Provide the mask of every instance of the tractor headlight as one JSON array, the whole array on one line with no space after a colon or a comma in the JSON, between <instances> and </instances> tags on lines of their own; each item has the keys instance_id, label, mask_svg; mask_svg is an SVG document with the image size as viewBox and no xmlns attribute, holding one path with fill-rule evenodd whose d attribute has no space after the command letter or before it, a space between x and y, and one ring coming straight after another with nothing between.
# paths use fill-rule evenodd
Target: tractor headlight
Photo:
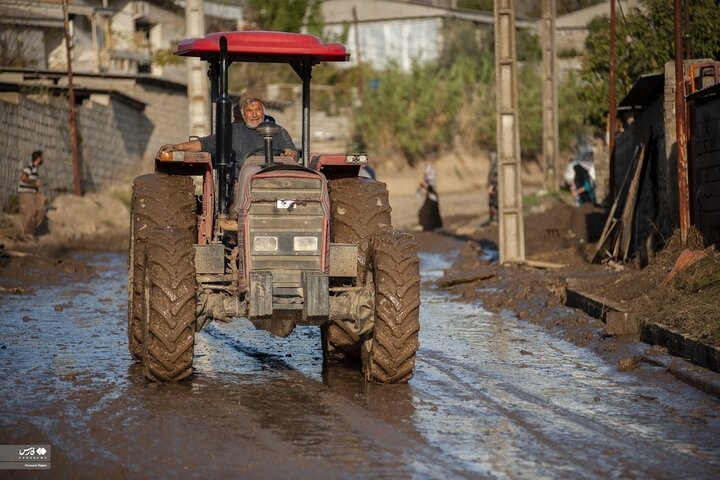
<instances>
[{"instance_id":1,"label":"tractor headlight","mask_svg":"<svg viewBox=\"0 0 720 480\"><path fill-rule=\"evenodd\" d=\"M253 243L253 250L257 252L273 252L278 250L278 238L271 236L255 236Z\"/></svg>"},{"instance_id":2,"label":"tractor headlight","mask_svg":"<svg viewBox=\"0 0 720 480\"><path fill-rule=\"evenodd\" d=\"M368 159L367 154L361 153L359 154L347 154L346 157L346 163L353 164L364 164L368 163Z\"/></svg>"},{"instance_id":3,"label":"tractor headlight","mask_svg":"<svg viewBox=\"0 0 720 480\"><path fill-rule=\"evenodd\" d=\"M294 250L300 252L313 252L318 250L318 237L308 237L302 236L300 237L294 237L294 243L293 241Z\"/></svg>"}]
</instances>

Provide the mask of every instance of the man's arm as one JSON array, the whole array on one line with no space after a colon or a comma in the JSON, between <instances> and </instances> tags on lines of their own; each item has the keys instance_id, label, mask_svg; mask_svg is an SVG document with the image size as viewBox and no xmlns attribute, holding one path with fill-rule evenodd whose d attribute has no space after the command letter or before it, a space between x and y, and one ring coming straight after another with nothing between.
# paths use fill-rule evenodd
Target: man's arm
<instances>
[{"instance_id":1,"label":"man's arm","mask_svg":"<svg viewBox=\"0 0 720 480\"><path fill-rule=\"evenodd\" d=\"M22 172L21 177L21 182L28 184L36 188L40 188L42 186L42 182L38 179L34 180L30 180L28 172L24 169Z\"/></svg>"},{"instance_id":2,"label":"man's arm","mask_svg":"<svg viewBox=\"0 0 720 480\"><path fill-rule=\"evenodd\" d=\"M201 152L201 143L199 139L194 139L189 141L177 144L168 144L161 146L155 157L159 157L163 153L168 153L176 151L195 152Z\"/></svg>"},{"instance_id":3,"label":"man's arm","mask_svg":"<svg viewBox=\"0 0 720 480\"><path fill-rule=\"evenodd\" d=\"M288 156L297 162L298 156L298 152L297 148L293 142L288 131L284 128L280 126L281 130L280 135L284 142L284 145L282 145L283 151L283 155Z\"/></svg>"}]
</instances>

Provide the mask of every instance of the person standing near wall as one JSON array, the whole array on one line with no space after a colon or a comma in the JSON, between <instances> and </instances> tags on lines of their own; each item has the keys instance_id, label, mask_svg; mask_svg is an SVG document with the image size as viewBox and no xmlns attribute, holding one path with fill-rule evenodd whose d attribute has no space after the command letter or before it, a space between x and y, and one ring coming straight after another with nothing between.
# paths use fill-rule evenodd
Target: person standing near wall
<instances>
[{"instance_id":1,"label":"person standing near wall","mask_svg":"<svg viewBox=\"0 0 720 480\"><path fill-rule=\"evenodd\" d=\"M31 159L23 168L18 186L19 205L20 211L22 229L25 234L34 237L37 229L43 221L45 216L45 210L44 206L45 198L40 191L42 184L39 178L39 168L43 162L43 152L40 150L32 152Z\"/></svg>"}]
</instances>

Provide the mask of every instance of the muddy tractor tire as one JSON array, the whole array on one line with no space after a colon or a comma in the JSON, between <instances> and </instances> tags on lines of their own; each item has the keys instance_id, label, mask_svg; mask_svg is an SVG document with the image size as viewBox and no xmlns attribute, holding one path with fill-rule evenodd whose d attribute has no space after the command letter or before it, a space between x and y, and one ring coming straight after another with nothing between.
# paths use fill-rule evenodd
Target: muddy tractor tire
<instances>
[{"instance_id":1,"label":"muddy tractor tire","mask_svg":"<svg viewBox=\"0 0 720 480\"><path fill-rule=\"evenodd\" d=\"M373 271L375 295L375 316L374 329L366 334L362 346L362 369L366 380L378 383L405 383L412 377L415 366L415 359L419 344L419 330L420 282L418 248L413 236L396 231L382 232L374 237L373 246Z\"/></svg>"},{"instance_id":2,"label":"muddy tractor tire","mask_svg":"<svg viewBox=\"0 0 720 480\"><path fill-rule=\"evenodd\" d=\"M191 377L192 371L196 325L196 285L194 259L194 246L185 229L174 226L161 228L154 228L149 231L146 246L146 259L144 275L145 305L143 319L142 357L143 373L150 381L179 381Z\"/></svg>"},{"instance_id":3,"label":"muddy tractor tire","mask_svg":"<svg viewBox=\"0 0 720 480\"><path fill-rule=\"evenodd\" d=\"M142 320L144 304L144 287L143 282L145 266L145 245L148 233L152 228L173 225L186 229L187 233L194 239L196 235L196 223L194 189L192 179L187 176L173 176L161 174L148 174L137 177L134 181L131 202L131 215L128 275L128 342L130 353L134 359L140 360L142 356Z\"/></svg>"},{"instance_id":4,"label":"muddy tractor tire","mask_svg":"<svg viewBox=\"0 0 720 480\"><path fill-rule=\"evenodd\" d=\"M391 229L391 211L386 184L363 177L353 177L328 181L331 210L331 241L337 243L350 243L358 246L358 286L364 281L369 265L368 258L371 252L372 236L380 232ZM348 322L327 322L321 326L321 338L324 360L331 362L360 360L360 348L362 340L359 335L352 331Z\"/></svg>"}]
</instances>

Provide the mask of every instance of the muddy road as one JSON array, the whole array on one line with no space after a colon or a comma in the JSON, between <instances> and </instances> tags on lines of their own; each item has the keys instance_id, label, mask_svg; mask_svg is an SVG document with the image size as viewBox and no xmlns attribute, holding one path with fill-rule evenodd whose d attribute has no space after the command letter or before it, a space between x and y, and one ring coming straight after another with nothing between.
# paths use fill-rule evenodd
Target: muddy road
<instances>
[{"instance_id":1,"label":"muddy road","mask_svg":"<svg viewBox=\"0 0 720 480\"><path fill-rule=\"evenodd\" d=\"M277 339L243 321L211 324L197 336L195 375L191 381L178 385L147 384L128 353L126 331L126 257L119 254L84 253L77 257L98 272L90 281L65 282L24 292L5 289L0 294L0 444L51 444L51 471L0 470L0 478L587 478L716 478L720 463L720 403L646 364L632 373L621 373L598 356L507 315L488 314L480 306L460 303L431 286L452 259L447 254L422 254L421 267L425 282L422 295L420 347L415 376L408 385L386 386L367 385L354 369L343 367L323 368L319 328L298 328L288 339Z\"/></svg>"}]
</instances>

